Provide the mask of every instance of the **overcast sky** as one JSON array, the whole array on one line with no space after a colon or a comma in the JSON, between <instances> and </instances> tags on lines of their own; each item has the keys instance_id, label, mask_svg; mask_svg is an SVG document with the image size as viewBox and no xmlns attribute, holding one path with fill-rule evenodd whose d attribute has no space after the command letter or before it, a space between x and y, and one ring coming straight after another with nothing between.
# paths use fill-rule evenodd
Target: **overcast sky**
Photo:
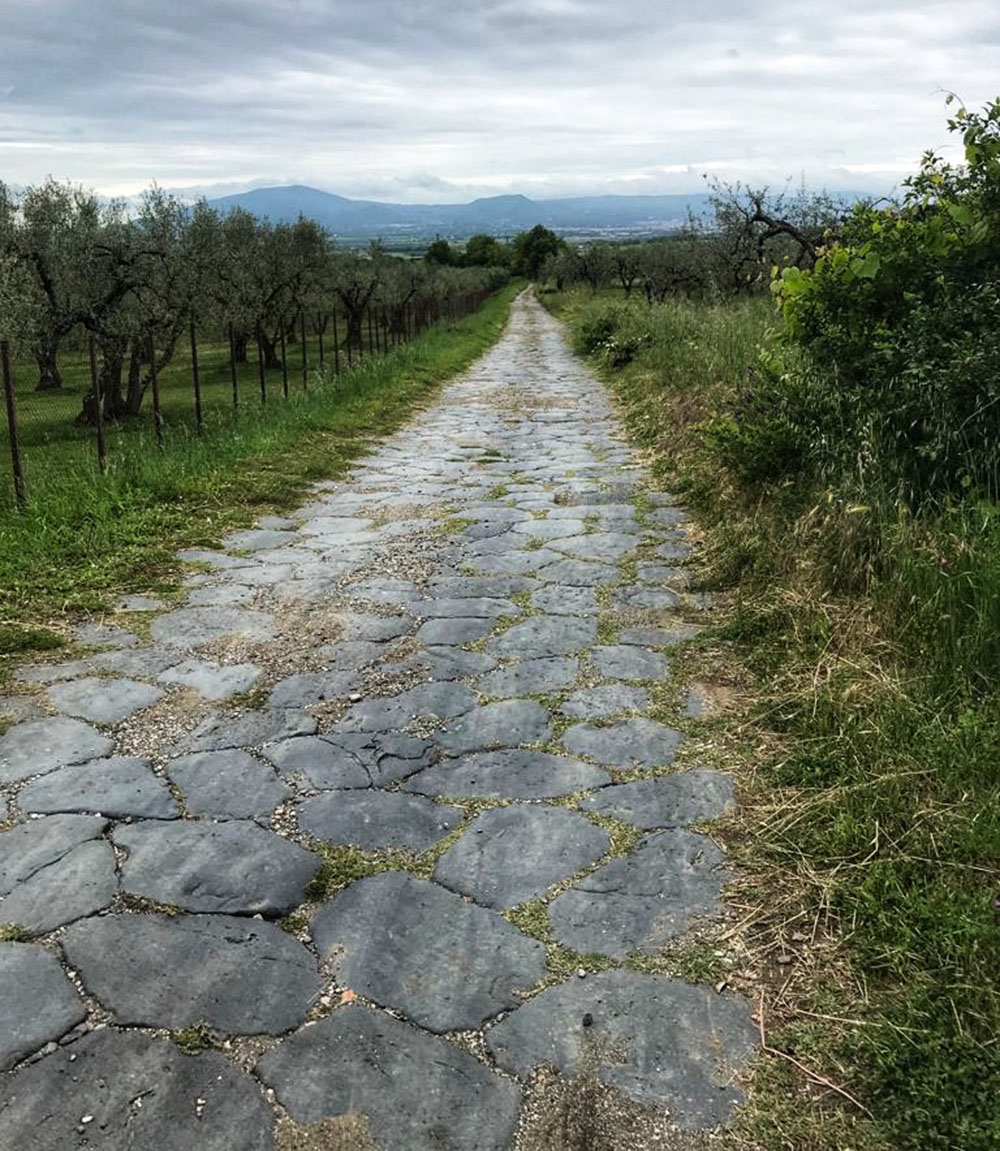
<instances>
[{"instance_id":1,"label":"overcast sky","mask_svg":"<svg viewBox=\"0 0 1000 1151\"><path fill-rule=\"evenodd\" d=\"M513 190L531 195L701 190L703 173L775 183L804 173L810 184L887 191L915 166L925 148L945 145L943 89L954 89L972 106L1000 94L1000 1L986 0L612 0L0 0L0 180L24 185L53 174L115 194L130 194L155 181L166 187L226 191L254 184L302 182L351 196L418 201L452 201Z\"/></svg>"}]
</instances>

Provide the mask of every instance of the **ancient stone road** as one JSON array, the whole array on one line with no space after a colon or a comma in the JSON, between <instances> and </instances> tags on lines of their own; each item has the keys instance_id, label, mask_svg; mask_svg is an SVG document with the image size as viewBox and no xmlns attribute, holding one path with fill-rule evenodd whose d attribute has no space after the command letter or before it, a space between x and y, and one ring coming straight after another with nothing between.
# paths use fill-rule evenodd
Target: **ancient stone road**
<instances>
[{"instance_id":1,"label":"ancient stone road","mask_svg":"<svg viewBox=\"0 0 1000 1151\"><path fill-rule=\"evenodd\" d=\"M379 446L341 482L323 484L297 515L230 536L223 551L194 552L184 604L130 599L118 621L82 628L83 659L22 669L23 695L9 704L23 719L0 737L0 919L14 925L0 951L0 1146L47 1151L75 1148L247 1151L274 1147L276 1119L305 1126L352 1112L362 1116L356 1146L391 1151L486 1151L514 1146L522 1107L541 1066L573 1076L585 1069L682 1129L722 1123L741 1097L736 1075L754 1047L749 1005L733 996L642 971L638 962L683 937L693 919L718 914L726 876L722 851L690 825L722 815L733 799L730 780L707 770L671 770L682 734L649 715L652 685L662 681L684 629L684 512L648 486L601 386L567 349L557 324L524 294L501 341L414 423ZM193 1036L216 1046L187 1055Z\"/></svg>"}]
</instances>

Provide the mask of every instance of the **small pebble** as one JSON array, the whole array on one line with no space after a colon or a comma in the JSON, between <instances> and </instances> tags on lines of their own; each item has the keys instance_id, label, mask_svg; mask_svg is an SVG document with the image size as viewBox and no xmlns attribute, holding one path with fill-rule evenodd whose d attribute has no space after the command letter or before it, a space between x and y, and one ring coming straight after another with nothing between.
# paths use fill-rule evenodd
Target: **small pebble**
<instances>
[{"instance_id":1,"label":"small pebble","mask_svg":"<svg viewBox=\"0 0 1000 1151\"><path fill-rule=\"evenodd\" d=\"M593 1018L592 1014L588 1012L589 1013L584 1014L582 1022L585 1028L589 1028L593 1023Z\"/></svg>"},{"instance_id":2,"label":"small pebble","mask_svg":"<svg viewBox=\"0 0 1000 1151\"><path fill-rule=\"evenodd\" d=\"M577 971L578 977L582 979L586 977L587 973L586 969L581 967Z\"/></svg>"}]
</instances>

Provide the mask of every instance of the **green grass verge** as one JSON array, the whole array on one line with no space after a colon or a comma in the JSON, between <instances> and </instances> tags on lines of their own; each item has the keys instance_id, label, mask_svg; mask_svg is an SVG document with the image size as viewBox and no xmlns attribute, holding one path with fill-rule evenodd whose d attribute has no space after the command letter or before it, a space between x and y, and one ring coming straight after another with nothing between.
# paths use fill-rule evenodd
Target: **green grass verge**
<instances>
[{"instance_id":1,"label":"green grass verge","mask_svg":"<svg viewBox=\"0 0 1000 1151\"><path fill-rule=\"evenodd\" d=\"M150 429L123 437L111 456L108 476L98 476L91 460L66 455L61 466L29 471L30 505L23 515L10 508L0 512L0 612L6 624L0 632L0 657L48 642L20 625L57 622L61 618L105 609L113 596L123 591L165 591L176 586L179 566L173 554L184 546L212 546L230 529L250 524L258 515L294 508L311 482L339 475L374 439L395 429L447 379L479 357L502 334L511 301L521 285L514 283L492 297L475 315L436 326L413 342L305 394L299 388L287 402L277 397L265 408L246 402L237 419L227 412L209 413L203 436L177 426L162 453L155 448Z\"/></svg>"},{"instance_id":2,"label":"green grass verge","mask_svg":"<svg viewBox=\"0 0 1000 1151\"><path fill-rule=\"evenodd\" d=\"M716 1147L843 1151L983 1151L1000 1146L1000 931L994 906L1000 875L1000 519L992 505L938 507L916 519L901 516L890 493L819 491L806 481L749 487L725 472L699 431L699 423L730 400L774 318L768 301L674 302L653 310L608 293L542 296L617 392L633 437L649 449L658 475L694 508L705 531L706 584L719 592L726 620L710 646L742 675L748 694L755 759L734 754L730 766L741 780L744 808L725 834L741 875L734 894L747 914L742 937L754 977L743 989L764 996L768 1044L778 1052L757 1061L749 1105ZM775 967L778 951L793 952L793 966Z\"/></svg>"}]
</instances>

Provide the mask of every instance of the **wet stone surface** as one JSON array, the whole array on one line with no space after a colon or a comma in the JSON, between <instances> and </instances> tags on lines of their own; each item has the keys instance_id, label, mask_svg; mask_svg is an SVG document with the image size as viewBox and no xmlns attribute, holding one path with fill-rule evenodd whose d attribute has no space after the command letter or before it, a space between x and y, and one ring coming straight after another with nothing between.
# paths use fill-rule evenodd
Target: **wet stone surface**
<instances>
[{"instance_id":1,"label":"wet stone surface","mask_svg":"<svg viewBox=\"0 0 1000 1151\"><path fill-rule=\"evenodd\" d=\"M713 990L624 968L629 955L653 956L682 937L694 920L723 910L724 855L709 837L690 830L731 810L732 782L702 769L663 774L682 748L657 687L709 600L689 593L686 517L670 496L653 490L601 384L569 351L556 322L523 295L501 340L415 419L355 462L342 479L319 482L292 517L264 517L209 548L180 553L191 566L178 604L131 596L119 608L144 615L134 631L99 618L78 628L79 657L19 668L18 689L0 708L0 857L0 924L41 943L0 942L0 1143L40 1150L272 1151L281 1107L298 1124L360 1124L377 1151L511 1151L522 1105L520 1086L544 1063L572 1076L591 1064L611 1087L659 1109L660 1121L697 1129L726 1121L739 1097L735 1078L755 1039L749 1005ZM533 908L544 898L553 944L608 957L612 971L556 980ZM191 1057L162 1034L207 1024L223 1045ZM634 847L622 824L647 832Z\"/></svg>"}]
</instances>

